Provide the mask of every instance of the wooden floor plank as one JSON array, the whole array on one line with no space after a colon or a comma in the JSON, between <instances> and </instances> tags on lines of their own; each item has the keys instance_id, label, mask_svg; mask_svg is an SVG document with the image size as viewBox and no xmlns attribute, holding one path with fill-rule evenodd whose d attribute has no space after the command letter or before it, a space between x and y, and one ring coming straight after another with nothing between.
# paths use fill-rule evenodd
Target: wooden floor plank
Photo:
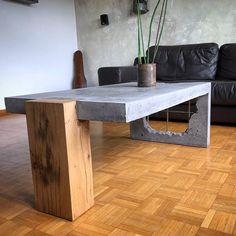
<instances>
[{"instance_id":1,"label":"wooden floor plank","mask_svg":"<svg viewBox=\"0 0 236 236\"><path fill-rule=\"evenodd\" d=\"M34 198L25 117L21 115L9 115L0 118L0 235L16 235L39 236L45 235L92 236L108 235L113 236L141 236L172 235L223 236L236 235L236 127L212 126L211 138L212 142L211 146L205 149L130 140L129 135L129 128L127 124L121 124L94 122L90 123L95 197L95 205L73 223L38 212L34 208ZM182 123L171 123L171 130L183 130L186 126ZM164 128L165 123L153 121L151 127Z\"/></svg>"}]
</instances>

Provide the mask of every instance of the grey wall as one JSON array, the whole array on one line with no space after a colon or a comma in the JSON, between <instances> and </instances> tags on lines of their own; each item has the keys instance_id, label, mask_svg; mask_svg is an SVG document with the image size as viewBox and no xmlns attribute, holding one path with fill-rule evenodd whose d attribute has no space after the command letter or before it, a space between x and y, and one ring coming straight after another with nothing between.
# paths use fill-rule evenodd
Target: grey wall
<instances>
[{"instance_id":1,"label":"grey wall","mask_svg":"<svg viewBox=\"0 0 236 236\"><path fill-rule=\"evenodd\" d=\"M33 93L46 91L67 89L71 87L72 76L73 54L77 47L76 22L75 17L74 0L39 0L39 4L29 6L6 1L0 0L0 109L4 109L3 97L21 94Z\"/></svg>"},{"instance_id":2,"label":"grey wall","mask_svg":"<svg viewBox=\"0 0 236 236\"><path fill-rule=\"evenodd\" d=\"M136 34L136 17L131 14L132 0L75 0L77 17L77 26L79 34L79 46L84 53L85 67L85 71L89 86L97 84L97 69L102 66L121 65L128 65L132 64L137 51ZM200 42L216 42L220 44L231 42L236 42L236 0L206 0L202 1L190 0L169 0L169 8L167 14L165 29L161 43L166 45L171 44L202 43ZM104 13L109 14L110 20L110 25L102 28L99 23L99 16ZM148 28L152 11L143 16L144 35L147 35ZM153 9L156 0L149 0L149 9ZM157 22L157 18L154 20Z\"/></svg>"}]
</instances>

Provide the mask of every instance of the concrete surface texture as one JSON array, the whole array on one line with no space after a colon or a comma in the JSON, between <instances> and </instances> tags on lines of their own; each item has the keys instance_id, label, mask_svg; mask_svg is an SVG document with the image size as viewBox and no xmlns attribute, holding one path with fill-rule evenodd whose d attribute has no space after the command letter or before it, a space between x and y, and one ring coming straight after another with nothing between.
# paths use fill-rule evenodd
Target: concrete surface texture
<instances>
[{"instance_id":1,"label":"concrete surface texture","mask_svg":"<svg viewBox=\"0 0 236 236\"><path fill-rule=\"evenodd\" d=\"M188 129L184 132L160 131L153 129L149 124L146 118L143 118L136 121L131 122L130 127L131 138L141 140L158 142L176 144L191 146L208 147L210 143L210 124L211 102L211 97L210 93L203 96L197 98L196 104L197 108L197 112L192 115L189 121Z\"/></svg>"},{"instance_id":2,"label":"concrete surface texture","mask_svg":"<svg viewBox=\"0 0 236 236\"><path fill-rule=\"evenodd\" d=\"M75 0L76 8L79 46L84 55L85 72L89 86L98 84L97 77L97 69L102 66L121 65L131 65L137 54L136 29L136 16L131 13L132 9L132 0L101 0L97 1L91 0ZM231 42L235 42L236 34L235 26L236 18L236 0L206 0L202 1L190 0L169 0L169 5L164 32L161 44L166 45L211 42L215 42L220 45ZM150 19L156 0L148 0L150 12L143 16L144 35L146 40ZM100 25L99 16L102 14L109 14L110 25L105 27ZM155 22L157 23L159 14L158 13Z\"/></svg>"},{"instance_id":3,"label":"concrete surface texture","mask_svg":"<svg viewBox=\"0 0 236 236\"><path fill-rule=\"evenodd\" d=\"M14 97L6 98L6 107L8 112L25 113L25 101L37 99L54 99L77 100L77 106L78 118L84 120L110 121L117 122L130 122L141 118L184 102L210 93L211 87L211 83L158 83L157 88L149 87L138 87L136 82L130 83L95 87L73 90L62 91L58 92L37 94Z\"/></svg>"}]
</instances>

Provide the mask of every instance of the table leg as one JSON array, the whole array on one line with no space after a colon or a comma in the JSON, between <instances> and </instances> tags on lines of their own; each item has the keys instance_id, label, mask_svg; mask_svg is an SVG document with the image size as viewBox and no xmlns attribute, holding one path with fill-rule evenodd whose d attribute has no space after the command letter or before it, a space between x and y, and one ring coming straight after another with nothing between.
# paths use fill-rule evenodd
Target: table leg
<instances>
[{"instance_id":1,"label":"table leg","mask_svg":"<svg viewBox=\"0 0 236 236\"><path fill-rule=\"evenodd\" d=\"M81 121L77 119L76 110L76 101L54 100L34 100L26 103L26 112L29 142L35 198L35 208L40 211L69 220L74 220L88 209L93 206L94 202L93 189L93 183L91 155L89 128L89 121Z\"/></svg>"},{"instance_id":2,"label":"table leg","mask_svg":"<svg viewBox=\"0 0 236 236\"><path fill-rule=\"evenodd\" d=\"M167 143L178 144L190 146L208 147L210 143L210 111L211 105L210 98L211 96L210 93L205 95L198 98L196 104L197 108L197 112L192 115L189 121L189 125L188 129L184 132L180 133L168 131L158 131L150 127L149 123L147 122L146 118L144 118L131 122L130 127L131 138L140 140L160 142Z\"/></svg>"}]
</instances>

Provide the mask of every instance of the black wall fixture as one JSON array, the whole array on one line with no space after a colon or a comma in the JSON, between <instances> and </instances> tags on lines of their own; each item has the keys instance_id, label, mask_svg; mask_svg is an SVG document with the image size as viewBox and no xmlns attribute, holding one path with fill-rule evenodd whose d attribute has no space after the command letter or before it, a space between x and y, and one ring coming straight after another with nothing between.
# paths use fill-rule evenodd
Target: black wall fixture
<instances>
[{"instance_id":1,"label":"black wall fixture","mask_svg":"<svg viewBox=\"0 0 236 236\"><path fill-rule=\"evenodd\" d=\"M26 4L34 4L40 2L37 0L11 0L9 1L16 2Z\"/></svg>"},{"instance_id":2,"label":"black wall fixture","mask_svg":"<svg viewBox=\"0 0 236 236\"><path fill-rule=\"evenodd\" d=\"M133 12L136 14L138 14L138 10L137 6L139 6L140 13L143 14L147 13L149 11L148 8L148 0L139 0L139 4L137 4L137 0L133 0Z\"/></svg>"},{"instance_id":3,"label":"black wall fixture","mask_svg":"<svg viewBox=\"0 0 236 236\"><path fill-rule=\"evenodd\" d=\"M100 15L100 17L101 25L105 25L103 26L109 25L109 19L107 14L104 14Z\"/></svg>"}]
</instances>

